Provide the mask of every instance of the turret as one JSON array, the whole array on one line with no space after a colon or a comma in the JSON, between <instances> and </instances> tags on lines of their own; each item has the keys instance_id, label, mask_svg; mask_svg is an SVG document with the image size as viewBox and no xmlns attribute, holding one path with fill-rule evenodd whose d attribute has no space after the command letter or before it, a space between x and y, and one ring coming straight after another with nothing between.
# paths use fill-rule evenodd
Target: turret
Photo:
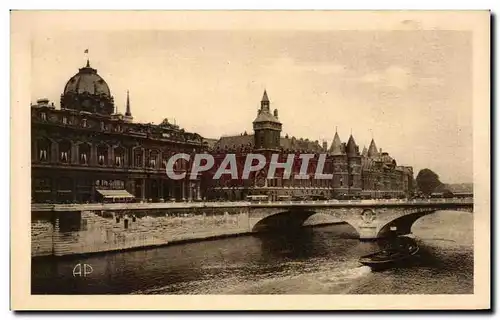
<instances>
[{"instance_id":1,"label":"turret","mask_svg":"<svg viewBox=\"0 0 500 320\"><path fill-rule=\"evenodd\" d=\"M378 153L376 145L374 139L372 139L369 147L367 155L372 158L378 156L379 153Z\"/></svg>"},{"instance_id":2,"label":"turret","mask_svg":"<svg viewBox=\"0 0 500 320\"><path fill-rule=\"evenodd\" d=\"M265 150L276 150L280 148L280 136L282 128L282 125L278 119L278 111L276 108L271 115L270 108L270 102L266 91L265 89L261 102L257 117L253 122L254 133L254 144L256 149Z\"/></svg>"}]
</instances>

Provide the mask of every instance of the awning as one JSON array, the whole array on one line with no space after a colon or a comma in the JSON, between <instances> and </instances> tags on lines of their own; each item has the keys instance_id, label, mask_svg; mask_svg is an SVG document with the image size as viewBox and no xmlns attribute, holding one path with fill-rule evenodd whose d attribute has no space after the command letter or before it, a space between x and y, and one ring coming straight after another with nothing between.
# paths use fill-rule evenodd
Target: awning
<instances>
[{"instance_id":1,"label":"awning","mask_svg":"<svg viewBox=\"0 0 500 320\"><path fill-rule=\"evenodd\" d=\"M136 198L126 190L106 190L96 189L96 191L100 193L103 197L108 198Z\"/></svg>"}]
</instances>

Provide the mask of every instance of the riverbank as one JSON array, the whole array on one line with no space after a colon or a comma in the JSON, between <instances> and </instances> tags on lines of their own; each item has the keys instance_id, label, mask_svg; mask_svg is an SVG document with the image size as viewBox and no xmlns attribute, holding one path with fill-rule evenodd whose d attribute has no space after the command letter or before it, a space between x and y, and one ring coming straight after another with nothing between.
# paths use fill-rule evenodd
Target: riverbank
<instances>
[{"instance_id":1,"label":"riverbank","mask_svg":"<svg viewBox=\"0 0 500 320\"><path fill-rule=\"evenodd\" d=\"M170 214L160 213L140 215L131 217L114 215L109 213L103 214L88 211L69 216L61 216L57 218L32 216L32 258L48 256L83 256L113 252L140 250L177 244L240 236L254 233L253 228L255 222L245 211L227 210L223 212L214 212L199 214ZM306 221L305 226L312 226L342 223L329 216L316 215Z\"/></svg>"}]
</instances>

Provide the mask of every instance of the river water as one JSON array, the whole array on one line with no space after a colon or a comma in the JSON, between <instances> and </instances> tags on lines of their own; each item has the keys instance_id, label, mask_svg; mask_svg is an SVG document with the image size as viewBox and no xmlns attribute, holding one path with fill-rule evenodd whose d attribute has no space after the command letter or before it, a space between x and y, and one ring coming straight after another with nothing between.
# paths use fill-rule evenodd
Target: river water
<instances>
[{"instance_id":1,"label":"river water","mask_svg":"<svg viewBox=\"0 0 500 320\"><path fill-rule=\"evenodd\" d=\"M67 294L296 294L473 294L473 215L469 212L441 211L420 219L413 225L412 232L421 249L418 257L406 266L374 273L369 267L359 265L357 261L360 256L378 250L381 244L377 242L360 242L353 228L346 224L307 228L288 234L261 234L170 246L146 250L98 255L87 258L54 258L36 259L32 261L32 293ZM78 263L91 265L93 272L85 277L73 277L73 269Z\"/></svg>"}]
</instances>

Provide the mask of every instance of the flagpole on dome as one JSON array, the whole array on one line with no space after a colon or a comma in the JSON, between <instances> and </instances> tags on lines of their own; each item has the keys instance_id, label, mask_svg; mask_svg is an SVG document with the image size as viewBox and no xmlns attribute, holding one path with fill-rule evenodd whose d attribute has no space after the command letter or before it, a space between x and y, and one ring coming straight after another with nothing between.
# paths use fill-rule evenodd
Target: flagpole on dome
<instances>
[{"instance_id":1,"label":"flagpole on dome","mask_svg":"<svg viewBox=\"0 0 500 320\"><path fill-rule=\"evenodd\" d=\"M86 67L90 67L89 58L89 49L87 49L89 48L85 49L84 53L87 61Z\"/></svg>"}]
</instances>

